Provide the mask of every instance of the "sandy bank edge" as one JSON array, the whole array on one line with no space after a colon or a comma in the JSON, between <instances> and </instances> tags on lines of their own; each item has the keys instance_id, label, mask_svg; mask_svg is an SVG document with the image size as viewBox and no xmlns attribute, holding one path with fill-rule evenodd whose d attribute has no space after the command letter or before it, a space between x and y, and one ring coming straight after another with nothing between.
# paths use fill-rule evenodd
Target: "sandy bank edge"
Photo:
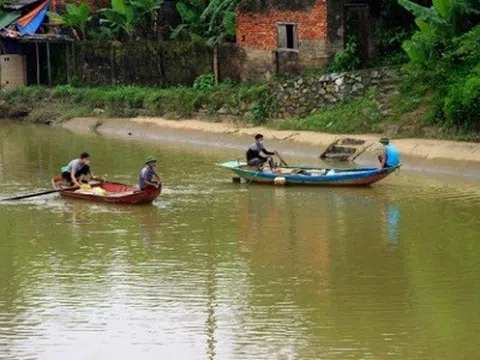
<instances>
[{"instance_id":1,"label":"sandy bank edge","mask_svg":"<svg viewBox=\"0 0 480 360\"><path fill-rule=\"evenodd\" d=\"M262 133L268 138L272 138L280 141L301 143L324 148L340 137L348 137L366 140L368 144L377 143L380 135L357 135L333 134L305 131L285 131L275 130L263 127L238 127L234 124L224 123L213 123L197 120L168 120L161 118L139 117L137 118L117 119L111 118L107 119L99 118L75 118L63 123L62 127L76 131L95 131L101 133L109 133L113 132L120 133L125 132L124 136L128 136L128 130L138 131L148 129L168 129L182 131L195 131L242 136L250 136L258 132ZM480 143L462 142L440 140L416 139L397 139L393 141L402 154L411 157L432 160L447 160L480 162Z\"/></svg>"}]
</instances>

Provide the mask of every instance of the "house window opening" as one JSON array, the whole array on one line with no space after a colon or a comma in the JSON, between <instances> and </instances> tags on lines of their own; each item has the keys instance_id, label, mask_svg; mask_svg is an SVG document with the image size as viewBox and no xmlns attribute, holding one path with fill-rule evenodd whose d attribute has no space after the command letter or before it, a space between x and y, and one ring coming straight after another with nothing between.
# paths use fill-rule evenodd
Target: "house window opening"
<instances>
[{"instance_id":1,"label":"house window opening","mask_svg":"<svg viewBox=\"0 0 480 360\"><path fill-rule=\"evenodd\" d=\"M278 48L285 50L294 50L298 49L298 28L297 24L278 24Z\"/></svg>"},{"instance_id":2,"label":"house window opening","mask_svg":"<svg viewBox=\"0 0 480 360\"><path fill-rule=\"evenodd\" d=\"M295 49L294 34L294 25L288 24L290 25L286 25L287 49Z\"/></svg>"}]
</instances>

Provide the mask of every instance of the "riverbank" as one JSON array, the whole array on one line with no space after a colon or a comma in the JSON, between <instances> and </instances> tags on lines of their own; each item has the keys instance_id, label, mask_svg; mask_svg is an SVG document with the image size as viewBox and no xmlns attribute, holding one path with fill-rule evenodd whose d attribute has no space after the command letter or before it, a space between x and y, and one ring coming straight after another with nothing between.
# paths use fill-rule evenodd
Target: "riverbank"
<instances>
[{"instance_id":1,"label":"riverbank","mask_svg":"<svg viewBox=\"0 0 480 360\"><path fill-rule=\"evenodd\" d=\"M59 125L72 131L87 132L94 132L104 135L113 135L127 138L152 139L164 138L170 136L169 132L177 132L176 136L186 139L190 138L198 142L192 136L202 134L212 142L221 141L226 137L245 137L245 141L249 141L254 133L260 132L264 134L269 141L274 140L276 144L286 148L288 144L304 145L311 148L320 155L325 148L344 134L333 134L305 131L276 130L261 126L244 127L232 122L215 123L203 121L197 119L181 120L170 120L155 117L113 118L85 117L87 118L75 118L64 122ZM480 163L480 144L478 143L423 139L394 139L395 144L399 149L403 156L418 159L430 161L450 161ZM376 144L380 136L371 134L365 135L347 135L350 137L364 140L369 144ZM375 147L371 146L362 157L372 158L375 151ZM222 135L222 139L216 136L212 139L211 135Z\"/></svg>"},{"instance_id":2,"label":"riverbank","mask_svg":"<svg viewBox=\"0 0 480 360\"><path fill-rule=\"evenodd\" d=\"M133 87L91 88L77 88L70 86L61 86L50 89L39 87L29 87L0 92L0 116L16 120L74 128L124 136L161 137L165 129L179 131L178 138L195 137L194 132L251 136L254 132L263 132L267 137L283 142L297 143L313 148L317 157L329 145L341 136L364 139L367 146L377 142L379 137L386 135L393 138L403 155L413 159L480 162L480 143L450 141L455 140L478 140L478 135L472 132L464 134L452 133L425 124L422 117L428 109L428 98L403 95L395 90L382 98L378 98L379 93L370 92L361 97L347 101L340 101L335 105L301 118L273 119L269 117L277 108L270 92L272 84L223 84L210 89L187 88L153 89ZM235 109L240 109L244 113L235 115ZM363 157L374 154L367 152Z\"/></svg>"},{"instance_id":3,"label":"riverbank","mask_svg":"<svg viewBox=\"0 0 480 360\"><path fill-rule=\"evenodd\" d=\"M337 74L338 78L323 76L316 80L319 85L309 78L268 83L252 84L245 83L235 84L227 83L212 87L178 87L165 89L125 86L101 87L97 88L75 87L68 85L49 88L32 86L0 92L0 117L33 123L56 124L77 117L127 118L142 117L158 117L175 120L198 118L207 122L234 122L238 127L263 126L278 130L307 131L337 134L382 134L394 138L423 138L480 142L480 133L459 128L440 126L431 119L435 105L433 97L427 93L405 93L399 90L398 80L386 83L376 89L376 71L370 71L370 85L364 93L350 97L344 94L337 83L348 82L348 76ZM311 98L308 106L297 108L291 104L301 104ZM338 90L337 97L328 95ZM315 99L321 95L331 100L321 99ZM312 93L312 86L320 93ZM290 116L283 111L291 111ZM362 79L369 79L365 74ZM318 101L318 108L313 107Z\"/></svg>"}]
</instances>

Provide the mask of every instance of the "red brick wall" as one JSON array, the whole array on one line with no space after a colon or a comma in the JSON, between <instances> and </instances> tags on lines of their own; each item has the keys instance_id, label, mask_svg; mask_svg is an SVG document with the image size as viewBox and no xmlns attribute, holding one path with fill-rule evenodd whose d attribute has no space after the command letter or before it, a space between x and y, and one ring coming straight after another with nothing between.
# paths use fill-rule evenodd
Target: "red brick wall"
<instances>
[{"instance_id":1,"label":"red brick wall","mask_svg":"<svg viewBox=\"0 0 480 360\"><path fill-rule=\"evenodd\" d=\"M327 9L326 0L317 0L315 6L309 11L282 11L274 10L264 13L251 13L237 12L237 42L241 47L268 50L273 50L277 48L277 22L287 22L298 23L298 31L299 41L306 40L327 40Z\"/></svg>"}]
</instances>

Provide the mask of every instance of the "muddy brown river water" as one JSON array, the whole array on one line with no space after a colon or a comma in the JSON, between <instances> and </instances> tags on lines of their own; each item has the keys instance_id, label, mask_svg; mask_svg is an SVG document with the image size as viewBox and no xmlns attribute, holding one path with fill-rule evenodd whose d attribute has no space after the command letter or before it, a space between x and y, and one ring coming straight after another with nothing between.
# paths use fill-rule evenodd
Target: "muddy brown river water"
<instances>
[{"instance_id":1,"label":"muddy brown river water","mask_svg":"<svg viewBox=\"0 0 480 360\"><path fill-rule=\"evenodd\" d=\"M68 160L85 150L91 153L94 170L120 182L133 183L146 155L156 154L165 183L164 193L151 206L123 207L67 200L53 195L22 201L0 203L0 359L348 359L478 359L480 316L480 181L475 170L467 177L456 176L454 169L446 173L403 171L371 187L346 189L249 186L231 183L231 173L213 166L220 161L243 156L243 149L249 142L226 145L197 141L186 144L179 140L129 141L69 132L61 129L0 123L0 198L48 189L50 180ZM288 161L319 164L304 148L286 155Z\"/></svg>"}]
</instances>

